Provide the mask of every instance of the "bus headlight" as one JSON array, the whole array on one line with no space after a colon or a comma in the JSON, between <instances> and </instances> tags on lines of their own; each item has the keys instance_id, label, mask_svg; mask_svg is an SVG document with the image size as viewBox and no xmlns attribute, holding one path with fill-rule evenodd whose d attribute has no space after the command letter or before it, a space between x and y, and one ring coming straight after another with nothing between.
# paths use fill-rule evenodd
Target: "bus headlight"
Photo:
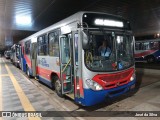
<instances>
[{"instance_id":1,"label":"bus headlight","mask_svg":"<svg viewBox=\"0 0 160 120\"><path fill-rule=\"evenodd\" d=\"M100 85L94 81L90 79L87 79L86 82L89 87L93 90L98 91L103 89L101 85Z\"/></svg>"},{"instance_id":2,"label":"bus headlight","mask_svg":"<svg viewBox=\"0 0 160 120\"><path fill-rule=\"evenodd\" d=\"M130 79L130 81L133 81L135 79L136 75L134 74L133 74Z\"/></svg>"}]
</instances>

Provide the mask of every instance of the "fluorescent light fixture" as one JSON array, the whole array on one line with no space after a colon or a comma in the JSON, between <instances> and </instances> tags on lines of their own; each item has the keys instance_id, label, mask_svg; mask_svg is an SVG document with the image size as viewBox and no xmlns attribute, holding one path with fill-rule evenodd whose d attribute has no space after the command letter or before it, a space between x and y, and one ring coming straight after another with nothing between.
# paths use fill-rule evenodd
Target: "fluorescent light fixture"
<instances>
[{"instance_id":1,"label":"fluorescent light fixture","mask_svg":"<svg viewBox=\"0 0 160 120\"><path fill-rule=\"evenodd\" d=\"M31 17L29 16L16 16L16 24L19 25L27 25L27 26L31 25Z\"/></svg>"},{"instance_id":2,"label":"fluorescent light fixture","mask_svg":"<svg viewBox=\"0 0 160 120\"><path fill-rule=\"evenodd\" d=\"M123 25L124 27L123 22L117 21L106 19L95 19L95 24L97 25L101 25L115 27L123 27Z\"/></svg>"}]
</instances>

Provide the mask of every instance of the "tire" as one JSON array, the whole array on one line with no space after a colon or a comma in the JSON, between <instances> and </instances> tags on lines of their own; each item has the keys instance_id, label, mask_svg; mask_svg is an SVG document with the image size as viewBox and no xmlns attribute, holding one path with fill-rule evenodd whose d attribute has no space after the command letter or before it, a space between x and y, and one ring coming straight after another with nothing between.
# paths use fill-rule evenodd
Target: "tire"
<instances>
[{"instance_id":1,"label":"tire","mask_svg":"<svg viewBox=\"0 0 160 120\"><path fill-rule=\"evenodd\" d=\"M51 80L52 89L55 90L55 80L58 79L57 77L53 76L52 75Z\"/></svg>"},{"instance_id":2,"label":"tire","mask_svg":"<svg viewBox=\"0 0 160 120\"><path fill-rule=\"evenodd\" d=\"M31 77L28 66L26 68L26 73L29 78L31 78Z\"/></svg>"},{"instance_id":3,"label":"tire","mask_svg":"<svg viewBox=\"0 0 160 120\"><path fill-rule=\"evenodd\" d=\"M148 56L147 59L147 63L154 63L155 61L155 60L154 56Z\"/></svg>"},{"instance_id":4,"label":"tire","mask_svg":"<svg viewBox=\"0 0 160 120\"><path fill-rule=\"evenodd\" d=\"M59 79L56 79L55 84L55 90L57 94L59 97L63 97L62 91L62 87Z\"/></svg>"}]
</instances>

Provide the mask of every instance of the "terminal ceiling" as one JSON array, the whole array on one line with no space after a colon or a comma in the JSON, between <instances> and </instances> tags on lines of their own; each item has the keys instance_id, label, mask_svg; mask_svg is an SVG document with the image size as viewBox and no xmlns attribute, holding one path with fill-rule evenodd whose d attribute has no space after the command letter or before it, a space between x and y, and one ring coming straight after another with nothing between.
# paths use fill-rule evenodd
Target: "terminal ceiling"
<instances>
[{"instance_id":1,"label":"terminal ceiling","mask_svg":"<svg viewBox=\"0 0 160 120\"><path fill-rule=\"evenodd\" d=\"M130 20L134 35L137 36L155 34L159 32L160 32L160 0L0 0L0 48L4 47L5 42L3 41L8 40L12 40L15 42L34 33L63 19L79 11L97 11L102 12L119 15L122 16L127 19ZM22 23L24 19L27 19L26 24ZM23 18L20 21L19 18Z\"/></svg>"}]
</instances>

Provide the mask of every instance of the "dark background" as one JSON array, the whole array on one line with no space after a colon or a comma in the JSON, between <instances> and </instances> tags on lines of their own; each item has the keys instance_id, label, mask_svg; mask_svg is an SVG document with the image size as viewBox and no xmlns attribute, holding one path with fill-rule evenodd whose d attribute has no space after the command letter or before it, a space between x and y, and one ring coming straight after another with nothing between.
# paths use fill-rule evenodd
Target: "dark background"
<instances>
[{"instance_id":1,"label":"dark background","mask_svg":"<svg viewBox=\"0 0 160 120\"><path fill-rule=\"evenodd\" d=\"M0 49L3 49L5 46L5 40L8 41L13 41L13 43L15 43L24 38L32 34L61 20L79 11L95 11L108 13L122 16L130 21L133 32L136 37L136 39L140 39L144 38L144 36L147 38L154 38L159 31L160 27L160 0L0 0ZM16 23L16 15L29 16L31 17L32 25L33 26L18 26Z\"/></svg>"}]
</instances>

